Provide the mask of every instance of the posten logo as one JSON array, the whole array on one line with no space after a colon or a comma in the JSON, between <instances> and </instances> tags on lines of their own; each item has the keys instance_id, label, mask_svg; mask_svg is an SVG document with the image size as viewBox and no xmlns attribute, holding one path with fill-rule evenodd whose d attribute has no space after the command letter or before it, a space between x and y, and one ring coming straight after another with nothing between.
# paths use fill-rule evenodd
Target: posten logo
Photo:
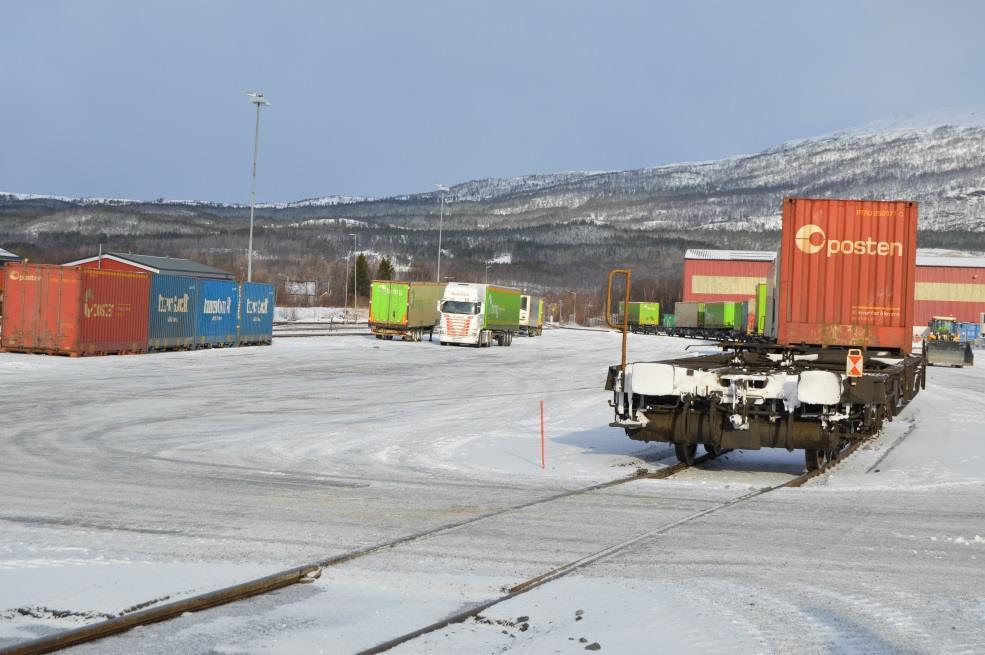
<instances>
[{"instance_id":1,"label":"posten logo","mask_svg":"<svg viewBox=\"0 0 985 655\"><path fill-rule=\"evenodd\" d=\"M825 249L827 258L837 254L846 254L888 256L892 255L902 257L903 253L903 243L896 241L876 241L869 237L864 240L850 240L828 239L824 231L820 226L813 224L806 224L799 229L795 235L794 240L798 249L807 254L815 254Z\"/></svg>"},{"instance_id":2,"label":"posten logo","mask_svg":"<svg viewBox=\"0 0 985 655\"><path fill-rule=\"evenodd\" d=\"M810 254L816 253L823 249L826 238L825 232L819 226L812 224L806 224L799 229L795 236L795 244L801 251Z\"/></svg>"}]
</instances>

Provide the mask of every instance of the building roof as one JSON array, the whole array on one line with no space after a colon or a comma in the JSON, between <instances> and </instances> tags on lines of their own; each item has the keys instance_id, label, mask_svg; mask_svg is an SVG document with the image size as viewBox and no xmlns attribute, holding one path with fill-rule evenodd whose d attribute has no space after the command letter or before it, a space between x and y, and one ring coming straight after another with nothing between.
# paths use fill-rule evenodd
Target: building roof
<instances>
[{"instance_id":1,"label":"building roof","mask_svg":"<svg viewBox=\"0 0 985 655\"><path fill-rule=\"evenodd\" d=\"M0 262L17 261L21 261L21 257L13 253L2 248L0 248Z\"/></svg>"},{"instance_id":2,"label":"building roof","mask_svg":"<svg viewBox=\"0 0 985 655\"><path fill-rule=\"evenodd\" d=\"M700 260L721 260L773 262L776 258L776 252L770 251L752 251L720 250L688 249L685 253L685 259Z\"/></svg>"},{"instance_id":3,"label":"building roof","mask_svg":"<svg viewBox=\"0 0 985 655\"><path fill-rule=\"evenodd\" d=\"M948 256L926 255L918 252L916 258L916 265L930 267L949 267L972 268L985 268L985 258L981 257L965 256Z\"/></svg>"},{"instance_id":4,"label":"building roof","mask_svg":"<svg viewBox=\"0 0 985 655\"><path fill-rule=\"evenodd\" d=\"M181 275L193 277L215 279L234 279L234 274L217 268L186 259L126 253L104 253L101 257L132 265L150 272L171 275ZM65 263L66 266L74 266L100 260L100 256L95 256Z\"/></svg>"}]
</instances>

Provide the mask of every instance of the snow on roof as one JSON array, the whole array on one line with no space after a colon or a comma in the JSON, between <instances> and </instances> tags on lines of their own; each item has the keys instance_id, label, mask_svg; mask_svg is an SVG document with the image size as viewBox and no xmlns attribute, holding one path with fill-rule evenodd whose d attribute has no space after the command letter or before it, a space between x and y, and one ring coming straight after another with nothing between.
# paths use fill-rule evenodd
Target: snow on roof
<instances>
[{"instance_id":1,"label":"snow on roof","mask_svg":"<svg viewBox=\"0 0 985 655\"><path fill-rule=\"evenodd\" d=\"M916 266L938 267L985 268L985 257L963 256L941 256L922 254L918 252L916 259Z\"/></svg>"},{"instance_id":2,"label":"snow on roof","mask_svg":"<svg viewBox=\"0 0 985 655\"><path fill-rule=\"evenodd\" d=\"M104 253L101 257L111 259L135 265L155 273L174 275L183 275L203 278L220 279L234 279L235 275L217 268L186 259L126 253ZM66 263L65 266L72 266L99 260L99 256L94 256Z\"/></svg>"},{"instance_id":3,"label":"snow on roof","mask_svg":"<svg viewBox=\"0 0 985 655\"><path fill-rule=\"evenodd\" d=\"M19 256L13 253L2 248L0 248L0 261L20 261L21 259Z\"/></svg>"},{"instance_id":4,"label":"snow on roof","mask_svg":"<svg viewBox=\"0 0 985 655\"><path fill-rule=\"evenodd\" d=\"M771 251L748 251L724 250L688 249L685 253L685 259L700 260L725 260L752 261L773 262L776 258L776 253Z\"/></svg>"}]
</instances>

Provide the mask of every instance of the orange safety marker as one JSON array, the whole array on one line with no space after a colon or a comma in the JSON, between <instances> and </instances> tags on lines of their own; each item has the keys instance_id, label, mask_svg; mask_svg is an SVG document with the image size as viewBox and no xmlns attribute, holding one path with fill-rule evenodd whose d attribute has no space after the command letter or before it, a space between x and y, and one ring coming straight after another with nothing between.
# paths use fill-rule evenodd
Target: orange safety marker
<instances>
[{"instance_id":1,"label":"orange safety marker","mask_svg":"<svg viewBox=\"0 0 985 655\"><path fill-rule=\"evenodd\" d=\"M846 375L853 378L862 377L864 372L863 369L863 357L861 349L849 349L846 362Z\"/></svg>"},{"instance_id":2,"label":"orange safety marker","mask_svg":"<svg viewBox=\"0 0 985 655\"><path fill-rule=\"evenodd\" d=\"M546 465L545 448L545 440L544 417L544 401L540 400L540 417L541 439L541 468L545 469Z\"/></svg>"}]
</instances>

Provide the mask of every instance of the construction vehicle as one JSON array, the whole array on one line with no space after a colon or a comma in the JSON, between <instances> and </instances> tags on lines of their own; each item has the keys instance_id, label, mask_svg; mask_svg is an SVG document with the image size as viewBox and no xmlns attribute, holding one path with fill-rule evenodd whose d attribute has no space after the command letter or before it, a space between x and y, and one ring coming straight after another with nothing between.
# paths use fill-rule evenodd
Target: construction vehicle
<instances>
[{"instance_id":1,"label":"construction vehicle","mask_svg":"<svg viewBox=\"0 0 985 655\"><path fill-rule=\"evenodd\" d=\"M929 332L924 347L928 364L945 366L960 367L973 365L973 354L970 341L962 339L962 333L958 328L957 319L952 316L934 316L929 323Z\"/></svg>"}]
</instances>

